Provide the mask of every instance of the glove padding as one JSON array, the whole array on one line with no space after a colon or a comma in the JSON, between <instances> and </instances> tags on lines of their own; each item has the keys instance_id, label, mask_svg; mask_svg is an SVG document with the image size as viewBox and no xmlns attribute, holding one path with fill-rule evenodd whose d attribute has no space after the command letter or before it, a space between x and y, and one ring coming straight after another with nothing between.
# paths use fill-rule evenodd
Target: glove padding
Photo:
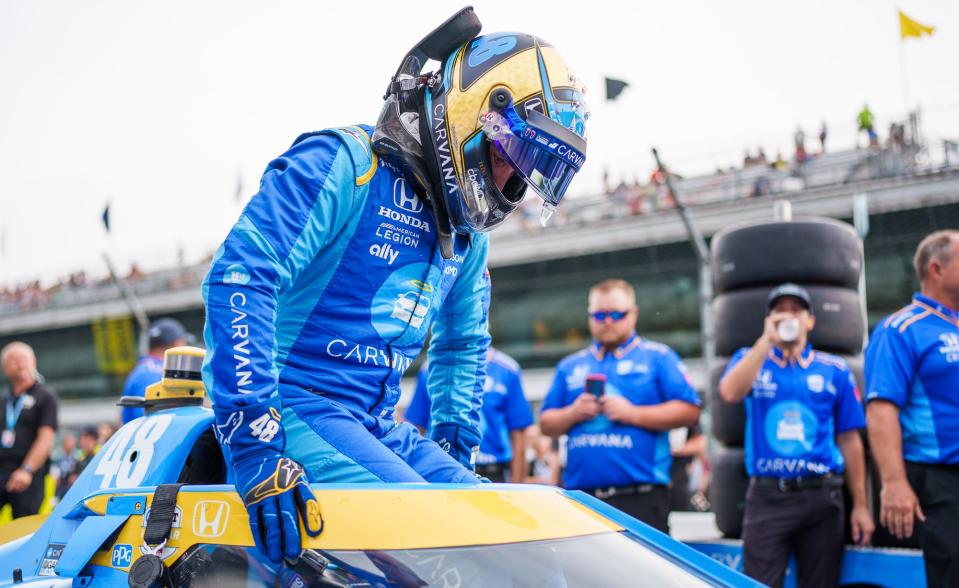
<instances>
[{"instance_id":1,"label":"glove padding","mask_svg":"<svg viewBox=\"0 0 959 588\"><path fill-rule=\"evenodd\" d=\"M273 562L279 564L283 559L296 560L301 552L298 512L307 535L318 536L324 527L319 504L307 482L304 470L299 463L274 453L249 458L233 465L236 483L248 511L253 538L258 548Z\"/></svg>"},{"instance_id":2,"label":"glove padding","mask_svg":"<svg viewBox=\"0 0 959 588\"><path fill-rule=\"evenodd\" d=\"M468 470L475 471L475 460L479 450L480 438L478 432L473 429L453 424L439 424L431 428L430 438Z\"/></svg>"}]
</instances>

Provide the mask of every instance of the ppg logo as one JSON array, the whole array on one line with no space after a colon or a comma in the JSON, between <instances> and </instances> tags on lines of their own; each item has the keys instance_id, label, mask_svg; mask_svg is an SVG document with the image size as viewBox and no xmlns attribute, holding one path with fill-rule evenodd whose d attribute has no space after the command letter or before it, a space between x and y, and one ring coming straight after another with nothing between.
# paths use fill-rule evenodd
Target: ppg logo
<instances>
[{"instance_id":1,"label":"ppg logo","mask_svg":"<svg viewBox=\"0 0 959 588\"><path fill-rule=\"evenodd\" d=\"M230 505L226 502L222 501L210 500L197 503L193 512L192 530L196 536L210 538L219 537L225 533L230 515Z\"/></svg>"},{"instance_id":2,"label":"ppg logo","mask_svg":"<svg viewBox=\"0 0 959 588\"><path fill-rule=\"evenodd\" d=\"M114 546L112 553L112 565L115 567L129 567L132 563L132 557L133 553L132 546L128 544L118 544Z\"/></svg>"},{"instance_id":3,"label":"ppg logo","mask_svg":"<svg viewBox=\"0 0 959 588\"><path fill-rule=\"evenodd\" d=\"M393 192L393 196L394 204L401 209L413 213L419 213L423 208L423 204L413 193L407 194L405 180L402 178L398 178L394 181Z\"/></svg>"}]
</instances>

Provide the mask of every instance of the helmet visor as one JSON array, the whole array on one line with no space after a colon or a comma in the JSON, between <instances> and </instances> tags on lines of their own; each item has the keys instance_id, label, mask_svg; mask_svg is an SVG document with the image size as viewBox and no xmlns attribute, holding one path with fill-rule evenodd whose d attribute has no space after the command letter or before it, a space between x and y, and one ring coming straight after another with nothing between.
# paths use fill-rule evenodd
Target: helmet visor
<instances>
[{"instance_id":1,"label":"helmet visor","mask_svg":"<svg viewBox=\"0 0 959 588\"><path fill-rule=\"evenodd\" d=\"M530 111L526 120L522 119L511 105L501 112L489 111L481 117L483 131L515 171L534 190L540 195L549 207L556 207L563 197L572 179L585 162L585 141L555 121L535 111Z\"/></svg>"}]
</instances>

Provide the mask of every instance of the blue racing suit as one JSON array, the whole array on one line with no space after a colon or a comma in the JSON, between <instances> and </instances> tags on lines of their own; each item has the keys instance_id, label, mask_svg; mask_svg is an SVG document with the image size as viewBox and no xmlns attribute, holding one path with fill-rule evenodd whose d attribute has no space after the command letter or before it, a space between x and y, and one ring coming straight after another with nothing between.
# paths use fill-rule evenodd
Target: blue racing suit
<instances>
[{"instance_id":1,"label":"blue racing suit","mask_svg":"<svg viewBox=\"0 0 959 588\"><path fill-rule=\"evenodd\" d=\"M479 403L485 376L485 357L489 345L488 324L489 278L486 269L488 237L484 234L454 236L452 260L441 257L433 211L418 198L400 170L371 152L369 127L356 126L302 135L287 152L268 164L258 191L216 253L202 289L206 308L204 381L213 398L218 437L234 462L268 448L300 463L311 481L457 482L476 481L469 469L469 449L479 444ZM392 410L400 395L400 378L419 353L432 325L432 338L429 353L433 417L445 427L441 433L452 453L419 436L411 425L395 423Z\"/></svg>"}]
</instances>

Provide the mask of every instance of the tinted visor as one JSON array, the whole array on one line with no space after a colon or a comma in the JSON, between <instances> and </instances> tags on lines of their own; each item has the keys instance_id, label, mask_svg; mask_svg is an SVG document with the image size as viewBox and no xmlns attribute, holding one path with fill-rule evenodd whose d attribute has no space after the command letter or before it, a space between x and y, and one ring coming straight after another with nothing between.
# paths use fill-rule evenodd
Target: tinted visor
<instances>
[{"instance_id":1,"label":"tinted visor","mask_svg":"<svg viewBox=\"0 0 959 588\"><path fill-rule=\"evenodd\" d=\"M563 197L572 179L585 162L585 140L553 120L535 111L529 112L527 120L523 120L511 105L501 112L491 111L481 117L482 130L515 171L532 188L552 207L557 206Z\"/></svg>"}]
</instances>

